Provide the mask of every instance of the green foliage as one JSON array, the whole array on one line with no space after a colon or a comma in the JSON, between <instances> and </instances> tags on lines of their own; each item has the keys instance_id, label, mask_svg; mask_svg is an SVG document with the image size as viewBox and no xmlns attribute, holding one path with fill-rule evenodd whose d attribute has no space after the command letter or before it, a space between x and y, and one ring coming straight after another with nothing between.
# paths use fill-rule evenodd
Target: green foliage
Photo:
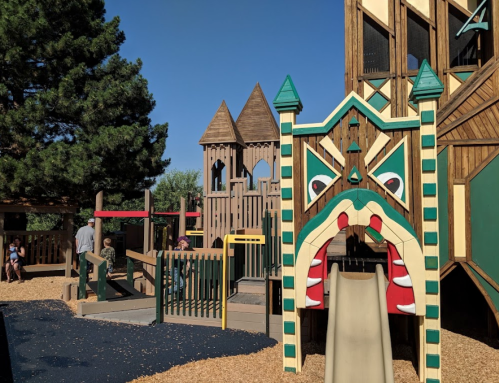
<instances>
[{"instance_id":1,"label":"green foliage","mask_svg":"<svg viewBox=\"0 0 499 383\"><path fill-rule=\"evenodd\" d=\"M43 231L58 230L62 230L62 216L59 214L38 214L28 213L27 216L28 223L27 228L28 231Z\"/></svg>"},{"instance_id":2,"label":"green foliage","mask_svg":"<svg viewBox=\"0 0 499 383\"><path fill-rule=\"evenodd\" d=\"M202 195L203 191L203 187L199 185L199 182L201 174L201 170L190 170L182 171L174 169L165 173L163 177L159 181L154 191L153 190L155 209L157 211L167 211L170 206L175 211L180 211L180 198L183 197L187 200L189 191L195 197L198 193Z\"/></svg>"},{"instance_id":3,"label":"green foliage","mask_svg":"<svg viewBox=\"0 0 499 383\"><path fill-rule=\"evenodd\" d=\"M155 178L164 172L170 160L162 160L168 128L168 124L152 125L149 116L156 104L147 88L147 82L140 74L142 61L129 62L117 54L126 37L119 29L119 17L105 23L103 0L9 0L0 4L0 198L21 196L34 197L53 197L68 196L79 201L81 207L92 207L96 192L104 189L107 203L120 204L122 200L139 197L144 189L152 187Z\"/></svg>"}]
</instances>

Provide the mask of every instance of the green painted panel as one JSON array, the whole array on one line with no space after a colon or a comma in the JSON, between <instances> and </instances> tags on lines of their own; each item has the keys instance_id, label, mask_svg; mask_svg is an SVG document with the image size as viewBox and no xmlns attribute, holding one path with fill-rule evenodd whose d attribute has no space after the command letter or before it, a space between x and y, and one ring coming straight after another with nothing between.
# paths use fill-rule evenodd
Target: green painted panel
<instances>
[{"instance_id":1,"label":"green painted panel","mask_svg":"<svg viewBox=\"0 0 499 383\"><path fill-rule=\"evenodd\" d=\"M432 319L438 319L439 317L439 306L433 305L426 305L426 317Z\"/></svg>"},{"instance_id":2,"label":"green painted panel","mask_svg":"<svg viewBox=\"0 0 499 383\"><path fill-rule=\"evenodd\" d=\"M282 210L282 220L288 222L293 221L293 210Z\"/></svg>"},{"instance_id":3,"label":"green painted panel","mask_svg":"<svg viewBox=\"0 0 499 383\"><path fill-rule=\"evenodd\" d=\"M378 232L372 228L371 227L367 227L366 226L365 231L369 233L369 234L377 243L381 243L384 239L384 237Z\"/></svg>"},{"instance_id":4,"label":"green painted panel","mask_svg":"<svg viewBox=\"0 0 499 383\"><path fill-rule=\"evenodd\" d=\"M308 203L311 203L320 193L323 190L329 186L337 176L333 171L320 160L314 152L307 148L306 156L307 156L306 178L307 186L306 190Z\"/></svg>"},{"instance_id":5,"label":"green painted panel","mask_svg":"<svg viewBox=\"0 0 499 383\"><path fill-rule=\"evenodd\" d=\"M285 367L285 372L289 372L296 373L296 368L292 367Z\"/></svg>"},{"instance_id":6,"label":"green painted panel","mask_svg":"<svg viewBox=\"0 0 499 383\"><path fill-rule=\"evenodd\" d=\"M294 277L292 276L283 276L283 287L285 288L289 288L293 289L294 287Z\"/></svg>"},{"instance_id":7,"label":"green painted panel","mask_svg":"<svg viewBox=\"0 0 499 383\"><path fill-rule=\"evenodd\" d=\"M458 77L464 82L475 72L469 71L471 72L463 72L453 73Z\"/></svg>"},{"instance_id":8,"label":"green painted panel","mask_svg":"<svg viewBox=\"0 0 499 383\"><path fill-rule=\"evenodd\" d=\"M284 347L284 356L287 357L292 357L292 358L296 357L296 349L295 345L287 344L285 344Z\"/></svg>"},{"instance_id":9,"label":"green painted panel","mask_svg":"<svg viewBox=\"0 0 499 383\"><path fill-rule=\"evenodd\" d=\"M294 255L292 254L283 254L283 265L286 266L293 266L294 264Z\"/></svg>"},{"instance_id":10,"label":"green painted panel","mask_svg":"<svg viewBox=\"0 0 499 383\"><path fill-rule=\"evenodd\" d=\"M349 124L350 126L359 125L360 125L360 124L356 117L354 116L353 116L350 121Z\"/></svg>"},{"instance_id":11,"label":"green painted panel","mask_svg":"<svg viewBox=\"0 0 499 383\"><path fill-rule=\"evenodd\" d=\"M438 294L439 289L438 285L438 281L426 281L426 293L429 294Z\"/></svg>"},{"instance_id":12,"label":"green painted panel","mask_svg":"<svg viewBox=\"0 0 499 383\"><path fill-rule=\"evenodd\" d=\"M292 178L293 173L293 169L292 166L282 166L281 170L281 174L283 178Z\"/></svg>"},{"instance_id":13,"label":"green painted panel","mask_svg":"<svg viewBox=\"0 0 499 383\"><path fill-rule=\"evenodd\" d=\"M283 243L288 244L292 244L293 242L293 232L288 232L286 231L282 233L282 239Z\"/></svg>"},{"instance_id":14,"label":"green painted panel","mask_svg":"<svg viewBox=\"0 0 499 383\"><path fill-rule=\"evenodd\" d=\"M485 290L491 299L495 307L499 310L499 292L492 286L479 274L472 268L470 267L473 273Z\"/></svg>"},{"instance_id":15,"label":"green painted panel","mask_svg":"<svg viewBox=\"0 0 499 383\"><path fill-rule=\"evenodd\" d=\"M282 123L281 126L281 134L291 134L292 132L292 123Z\"/></svg>"},{"instance_id":16,"label":"green painted panel","mask_svg":"<svg viewBox=\"0 0 499 383\"><path fill-rule=\"evenodd\" d=\"M435 196L436 194L436 184L432 183L424 183L423 186L423 195L426 196Z\"/></svg>"},{"instance_id":17,"label":"green painted panel","mask_svg":"<svg viewBox=\"0 0 499 383\"><path fill-rule=\"evenodd\" d=\"M437 218L437 208L426 207L425 209L424 207L424 220L430 221L431 220L436 220ZM442 237L442 232L441 231L439 232L441 239Z\"/></svg>"},{"instance_id":18,"label":"green painted panel","mask_svg":"<svg viewBox=\"0 0 499 383\"><path fill-rule=\"evenodd\" d=\"M283 301L283 309L286 311L294 311L295 308L294 299L284 298Z\"/></svg>"},{"instance_id":19,"label":"green painted panel","mask_svg":"<svg viewBox=\"0 0 499 383\"><path fill-rule=\"evenodd\" d=\"M292 188L282 188L282 192L281 190L282 195L282 199L292 199Z\"/></svg>"},{"instance_id":20,"label":"green painted panel","mask_svg":"<svg viewBox=\"0 0 499 383\"><path fill-rule=\"evenodd\" d=\"M425 232L424 235L424 243L427 245L434 245L438 244L438 233L436 232Z\"/></svg>"},{"instance_id":21,"label":"green painted panel","mask_svg":"<svg viewBox=\"0 0 499 383\"><path fill-rule=\"evenodd\" d=\"M426 381L426 383L440 383L440 380L439 379L435 379L427 378Z\"/></svg>"},{"instance_id":22,"label":"green painted panel","mask_svg":"<svg viewBox=\"0 0 499 383\"><path fill-rule=\"evenodd\" d=\"M292 154L292 145L290 144L286 144L281 146L281 155L286 157L287 156L291 156Z\"/></svg>"},{"instance_id":23,"label":"green painted panel","mask_svg":"<svg viewBox=\"0 0 499 383\"><path fill-rule=\"evenodd\" d=\"M353 141L351 145L348 147L347 152L360 152L361 150L361 149L358 144L354 141Z\"/></svg>"},{"instance_id":24,"label":"green painted panel","mask_svg":"<svg viewBox=\"0 0 499 383\"><path fill-rule=\"evenodd\" d=\"M387 80L384 78L382 79L378 79L368 80L374 87L378 88Z\"/></svg>"},{"instance_id":25,"label":"green painted panel","mask_svg":"<svg viewBox=\"0 0 499 383\"><path fill-rule=\"evenodd\" d=\"M388 104L388 100L384 97L378 92L375 92L373 96L368 100L368 103L377 110L380 111L381 111L386 104Z\"/></svg>"},{"instance_id":26,"label":"green painted panel","mask_svg":"<svg viewBox=\"0 0 499 383\"><path fill-rule=\"evenodd\" d=\"M410 96L410 100L420 100L424 99L433 98L438 99L442 93L444 89L444 85L432 69L427 60L425 59L422 63L419 71L414 83Z\"/></svg>"},{"instance_id":27,"label":"green painted panel","mask_svg":"<svg viewBox=\"0 0 499 383\"><path fill-rule=\"evenodd\" d=\"M284 333L287 334L295 334L295 322L285 321L284 321L283 325L284 329Z\"/></svg>"},{"instance_id":28,"label":"green painted panel","mask_svg":"<svg viewBox=\"0 0 499 383\"><path fill-rule=\"evenodd\" d=\"M405 193L405 187L403 187L407 181L406 176L405 157L406 144L402 143L387 159L379 166L373 174L376 178L384 184L395 180L391 185L386 186L389 190L392 185L396 185L395 181L399 183L399 187L395 186L392 191L401 201L406 202L407 197ZM394 173L399 176L402 181L402 183L392 175L388 173Z\"/></svg>"},{"instance_id":29,"label":"green painted panel","mask_svg":"<svg viewBox=\"0 0 499 383\"><path fill-rule=\"evenodd\" d=\"M421 122L424 123L433 123L435 120L435 113L432 109L432 111L422 111L421 114Z\"/></svg>"},{"instance_id":30,"label":"green painted panel","mask_svg":"<svg viewBox=\"0 0 499 383\"><path fill-rule=\"evenodd\" d=\"M426 337L427 343L433 343L437 344L440 343L440 331L438 330L428 330L430 329L426 330Z\"/></svg>"},{"instance_id":31,"label":"green painted panel","mask_svg":"<svg viewBox=\"0 0 499 383\"><path fill-rule=\"evenodd\" d=\"M436 160L432 159L426 159L422 160L422 170L425 172L434 172L436 169Z\"/></svg>"},{"instance_id":32,"label":"green painted panel","mask_svg":"<svg viewBox=\"0 0 499 383\"><path fill-rule=\"evenodd\" d=\"M360 183L363 178L362 177L356 166L354 166L347 179L352 184L356 184Z\"/></svg>"},{"instance_id":33,"label":"green painted panel","mask_svg":"<svg viewBox=\"0 0 499 383\"><path fill-rule=\"evenodd\" d=\"M425 256L425 268L428 270L437 269L438 267L438 258L435 256Z\"/></svg>"},{"instance_id":34,"label":"green painted panel","mask_svg":"<svg viewBox=\"0 0 499 383\"><path fill-rule=\"evenodd\" d=\"M299 96L291 78L288 74L278 93L273 101L274 106L278 112L288 110L292 110L298 113L302 110L303 106Z\"/></svg>"},{"instance_id":35,"label":"green painted panel","mask_svg":"<svg viewBox=\"0 0 499 383\"><path fill-rule=\"evenodd\" d=\"M495 241L499 232L499 205L497 197L497 192L499 189L499 156L496 156L470 183L471 225L472 242L471 247L473 261L496 282L499 283L499 258L497 254L497 244Z\"/></svg>"},{"instance_id":36,"label":"green painted panel","mask_svg":"<svg viewBox=\"0 0 499 383\"><path fill-rule=\"evenodd\" d=\"M448 200L448 150L446 147L437 157L437 169L438 167L437 179L439 194L438 192L439 226L439 251L440 265L443 266L449 259L449 223Z\"/></svg>"},{"instance_id":37,"label":"green painted panel","mask_svg":"<svg viewBox=\"0 0 499 383\"><path fill-rule=\"evenodd\" d=\"M439 368L440 366L440 356L436 354L427 354L426 357L426 366L430 368Z\"/></svg>"},{"instance_id":38,"label":"green painted panel","mask_svg":"<svg viewBox=\"0 0 499 383\"><path fill-rule=\"evenodd\" d=\"M435 135L422 135L422 147L425 148L431 148L435 147Z\"/></svg>"}]
</instances>

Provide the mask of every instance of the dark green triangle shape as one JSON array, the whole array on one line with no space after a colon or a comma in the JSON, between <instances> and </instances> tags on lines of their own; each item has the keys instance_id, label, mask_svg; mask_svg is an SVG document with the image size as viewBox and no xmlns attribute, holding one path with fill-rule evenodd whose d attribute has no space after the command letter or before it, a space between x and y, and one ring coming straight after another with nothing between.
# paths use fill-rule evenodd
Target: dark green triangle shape
<instances>
[{"instance_id":1,"label":"dark green triangle shape","mask_svg":"<svg viewBox=\"0 0 499 383\"><path fill-rule=\"evenodd\" d=\"M303 105L290 76L288 74L278 93L274 99L273 104L277 111L283 111L290 110L299 112L303 109Z\"/></svg>"},{"instance_id":2,"label":"dark green triangle shape","mask_svg":"<svg viewBox=\"0 0 499 383\"><path fill-rule=\"evenodd\" d=\"M347 150L347 152L360 152L361 150L361 149L355 141L354 140Z\"/></svg>"},{"instance_id":3,"label":"dark green triangle shape","mask_svg":"<svg viewBox=\"0 0 499 383\"><path fill-rule=\"evenodd\" d=\"M353 167L347 179L348 179L349 182L353 184L359 184L362 179L362 177L356 166L353 166Z\"/></svg>"},{"instance_id":4,"label":"dark green triangle shape","mask_svg":"<svg viewBox=\"0 0 499 383\"><path fill-rule=\"evenodd\" d=\"M349 126L360 125L359 121L357 120L355 116L353 116L349 123Z\"/></svg>"}]
</instances>

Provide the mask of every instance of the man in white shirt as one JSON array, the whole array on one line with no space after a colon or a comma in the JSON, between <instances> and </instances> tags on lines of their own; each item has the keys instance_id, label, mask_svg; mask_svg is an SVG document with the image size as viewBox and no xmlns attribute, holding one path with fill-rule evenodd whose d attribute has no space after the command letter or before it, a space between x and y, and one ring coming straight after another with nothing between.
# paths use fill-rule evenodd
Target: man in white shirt
<instances>
[{"instance_id":1,"label":"man in white shirt","mask_svg":"<svg viewBox=\"0 0 499 383\"><path fill-rule=\"evenodd\" d=\"M95 233L94 227L95 221L93 218L89 218L87 226L81 227L78 231L76 235L76 251L78 255L86 251L90 251L93 252L94 244L94 231Z\"/></svg>"}]
</instances>

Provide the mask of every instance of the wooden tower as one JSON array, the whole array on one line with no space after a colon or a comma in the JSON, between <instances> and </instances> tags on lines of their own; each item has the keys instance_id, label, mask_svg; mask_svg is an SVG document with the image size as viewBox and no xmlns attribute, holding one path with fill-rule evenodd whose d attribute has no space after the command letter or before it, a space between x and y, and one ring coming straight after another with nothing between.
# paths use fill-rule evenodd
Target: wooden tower
<instances>
[{"instance_id":1,"label":"wooden tower","mask_svg":"<svg viewBox=\"0 0 499 383\"><path fill-rule=\"evenodd\" d=\"M278 127L260 85L257 83L235 123L224 101L198 143L203 146L204 154L204 237L204 248L221 247L224 235L237 231L248 229L261 229L264 210L280 210L280 169L279 165L280 149L280 137ZM254 167L262 160L269 165L269 176L254 178Z\"/></svg>"}]
</instances>

